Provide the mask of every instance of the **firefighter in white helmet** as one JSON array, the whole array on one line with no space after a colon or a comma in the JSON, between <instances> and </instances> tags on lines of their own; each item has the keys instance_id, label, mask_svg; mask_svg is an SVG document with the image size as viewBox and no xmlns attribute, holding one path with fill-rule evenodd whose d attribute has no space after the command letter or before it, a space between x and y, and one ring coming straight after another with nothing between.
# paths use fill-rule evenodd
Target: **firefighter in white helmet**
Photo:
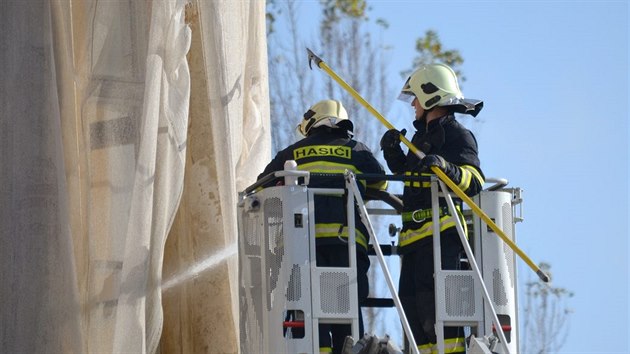
<instances>
[{"instance_id":1,"label":"firefighter in white helmet","mask_svg":"<svg viewBox=\"0 0 630 354\"><path fill-rule=\"evenodd\" d=\"M310 177L309 188L344 188L345 184L342 174L348 169L357 174L385 174L384 169L376 159L366 145L352 138L353 124L348 118L348 114L340 101L327 99L316 103L304 113L303 119L297 127L298 131L304 138L280 151L257 178L260 179L272 172L282 170L286 160L295 160L298 169L316 173L339 174L335 177ZM318 266L345 267L349 265L347 246L348 231L345 201L341 196L315 195L315 206L316 260ZM370 263L367 252L369 233L355 209L355 235L357 246L357 268L359 304L368 296L369 288L367 274ZM341 324L337 325L326 324L319 327L320 352L341 353L345 337L352 334L350 326ZM387 186L386 181L371 181L359 180L358 187L363 195L367 189L385 190ZM362 315L359 311L359 333L363 333Z\"/></svg>"},{"instance_id":2,"label":"firefighter in white helmet","mask_svg":"<svg viewBox=\"0 0 630 354\"><path fill-rule=\"evenodd\" d=\"M406 155L400 146L399 131L393 129L386 132L381 139L381 147L389 168L393 173L412 176L431 175L431 166L437 166L469 196L477 195L484 183L484 176L481 170L476 139L473 134L455 120L455 113L477 115L483 106L482 101L465 99L459 87L456 74L450 67L442 64L431 64L420 67L408 79L402 89L400 99L407 100L415 109L414 126L417 130L410 142L427 155L422 161L410 150ZM435 326L434 268L432 238L433 229L430 184L422 182L406 182L403 193L402 229L399 234L398 249L402 257L402 262L399 286L399 295L420 353L433 353L437 350ZM440 219L442 269L458 269L463 248L457 234L453 217L463 218L461 211L462 200L454 198L458 211L458 216L450 216L444 198L440 198ZM462 327L444 327L446 353L465 353L464 333Z\"/></svg>"}]
</instances>

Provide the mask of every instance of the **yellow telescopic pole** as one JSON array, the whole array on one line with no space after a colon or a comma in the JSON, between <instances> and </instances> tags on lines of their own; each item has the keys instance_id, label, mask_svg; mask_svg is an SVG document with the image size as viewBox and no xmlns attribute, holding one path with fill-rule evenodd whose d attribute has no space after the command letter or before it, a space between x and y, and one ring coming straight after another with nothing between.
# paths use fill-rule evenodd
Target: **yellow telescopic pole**
<instances>
[{"instance_id":1,"label":"yellow telescopic pole","mask_svg":"<svg viewBox=\"0 0 630 354\"><path fill-rule=\"evenodd\" d=\"M544 282L549 282L549 276L540 269L492 220L487 214L473 202L471 198L466 195L442 170L435 166L430 169L437 175L439 179L446 183L452 191L466 203L472 210L476 214L532 269L539 277ZM349 93L371 113L388 129L396 129L393 125L355 90L332 70L324 61L307 48L309 59L309 67L312 61L332 78ZM421 159L425 158L425 154L421 151L406 138L401 133L400 141L406 145L413 153Z\"/></svg>"}]
</instances>

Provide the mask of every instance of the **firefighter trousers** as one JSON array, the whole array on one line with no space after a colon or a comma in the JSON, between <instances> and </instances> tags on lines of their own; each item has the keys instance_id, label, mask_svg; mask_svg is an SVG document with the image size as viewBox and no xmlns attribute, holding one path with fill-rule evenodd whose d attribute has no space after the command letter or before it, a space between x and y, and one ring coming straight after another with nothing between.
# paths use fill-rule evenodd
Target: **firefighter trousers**
<instances>
[{"instance_id":1,"label":"firefighter trousers","mask_svg":"<svg viewBox=\"0 0 630 354\"><path fill-rule=\"evenodd\" d=\"M320 350L326 351L331 349L333 353L340 353L343 348L343 344L346 336L351 336L351 326L343 324L319 324L319 336ZM348 250L347 245L318 245L316 249L317 267L349 267ZM357 281L359 312L358 316L359 320L359 335L363 336L363 323L360 305L368 296L369 292L368 278L367 273L370 265L370 261L366 251L360 248L361 246L357 245Z\"/></svg>"},{"instance_id":2,"label":"firefighter trousers","mask_svg":"<svg viewBox=\"0 0 630 354\"><path fill-rule=\"evenodd\" d=\"M421 353L430 353L436 351L435 312L434 266L432 237L415 246L414 250L402 255L402 262L399 286L399 296L417 345ZM442 269L447 270L453 270L460 269L460 260L463 249L455 227L442 232L441 237L441 247ZM465 352L463 327L444 327L445 346L448 353L460 353Z\"/></svg>"}]
</instances>

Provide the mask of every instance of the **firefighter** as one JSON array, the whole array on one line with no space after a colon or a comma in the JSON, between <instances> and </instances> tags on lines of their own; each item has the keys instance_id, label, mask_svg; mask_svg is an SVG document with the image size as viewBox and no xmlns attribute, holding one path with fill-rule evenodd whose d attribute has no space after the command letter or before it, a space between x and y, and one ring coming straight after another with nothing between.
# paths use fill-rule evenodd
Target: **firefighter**
<instances>
[{"instance_id":1,"label":"firefighter","mask_svg":"<svg viewBox=\"0 0 630 354\"><path fill-rule=\"evenodd\" d=\"M484 183L484 176L480 166L477 143L473 134L455 119L455 113L477 115L483 106L482 101L465 99L459 87L456 74L450 67L442 64L431 64L420 67L408 78L402 89L399 99L407 101L415 108L415 119L413 123L416 130L411 142L427 156L421 160L411 150L405 155L400 145L400 132L392 128L383 135L380 144L389 169L395 174L403 174L407 176L429 176L431 166L437 166L470 197L480 192ZM403 193L402 229L399 234L398 247L402 260L399 288L399 295L420 353L435 353L437 349L435 326L434 264L432 240L433 227L430 182L405 182ZM454 219L449 213L444 198L439 198L442 269L459 269L463 247L457 234ZM446 353L456 353L465 352L464 332L462 327L444 327ZM459 219L463 221L461 212L462 200L454 197Z\"/></svg>"},{"instance_id":2,"label":"firefighter","mask_svg":"<svg viewBox=\"0 0 630 354\"><path fill-rule=\"evenodd\" d=\"M343 174L346 169L356 174L367 173L385 174L384 169L365 144L352 139L353 124L348 118L347 112L340 101L327 99L316 103L304 113L303 119L297 127L298 132L305 137L301 140L280 151L266 167L258 179L272 172L282 170L286 160L296 160L297 169L309 171L313 173L334 173ZM316 260L317 266L340 267L349 267L347 244L348 233L345 197L337 196L315 195L315 205ZM355 207L355 234L357 254L357 283L359 299L359 305L367 298L369 291L367 272L370 264L367 252L369 234ZM341 353L345 336L352 335L350 325L319 325L320 352ZM345 188L345 183L343 177L310 177L309 188ZM359 180L357 184L363 197L366 189L385 190L387 186L386 181L368 182ZM361 311L359 311L359 333L363 334L363 325Z\"/></svg>"}]
</instances>

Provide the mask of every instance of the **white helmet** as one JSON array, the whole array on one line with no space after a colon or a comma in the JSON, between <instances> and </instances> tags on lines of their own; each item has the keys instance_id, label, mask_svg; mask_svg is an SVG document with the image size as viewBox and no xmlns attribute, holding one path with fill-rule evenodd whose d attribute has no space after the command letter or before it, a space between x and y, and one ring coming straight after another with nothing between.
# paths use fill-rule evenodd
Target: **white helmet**
<instances>
[{"instance_id":1,"label":"white helmet","mask_svg":"<svg viewBox=\"0 0 630 354\"><path fill-rule=\"evenodd\" d=\"M419 103L426 111L436 106L453 106L455 112L470 114L475 117L483 107L483 101L477 100L465 99L459 87L456 73L447 65L437 63L424 65L415 71L407 80L401 91L399 99L409 102L412 102L414 98L418 99Z\"/></svg>"},{"instance_id":2,"label":"white helmet","mask_svg":"<svg viewBox=\"0 0 630 354\"><path fill-rule=\"evenodd\" d=\"M348 114L340 101L327 99L329 100L322 100L310 107L308 111L304 113L304 118L301 123L297 126L297 130L304 136L307 136L312 128L322 126L327 126L333 128L342 128L352 132L353 130L353 126L352 122L348 120Z\"/></svg>"}]
</instances>

